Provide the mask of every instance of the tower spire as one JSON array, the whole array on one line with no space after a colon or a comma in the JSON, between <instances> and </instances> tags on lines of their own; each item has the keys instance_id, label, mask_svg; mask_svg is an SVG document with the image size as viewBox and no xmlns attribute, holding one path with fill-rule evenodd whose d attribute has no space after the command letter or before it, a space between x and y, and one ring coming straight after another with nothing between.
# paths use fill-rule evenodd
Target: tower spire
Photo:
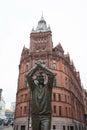
<instances>
[{"instance_id":1,"label":"tower spire","mask_svg":"<svg viewBox=\"0 0 87 130\"><path fill-rule=\"evenodd\" d=\"M44 32L51 31L50 26L47 27L46 20L45 22L43 15L43 11L42 14L41 18L38 22L38 24L36 30L34 30L34 27L31 32L33 33L38 32Z\"/></svg>"},{"instance_id":2,"label":"tower spire","mask_svg":"<svg viewBox=\"0 0 87 130\"><path fill-rule=\"evenodd\" d=\"M44 20L43 14L43 10L42 13L41 20Z\"/></svg>"},{"instance_id":3,"label":"tower spire","mask_svg":"<svg viewBox=\"0 0 87 130\"><path fill-rule=\"evenodd\" d=\"M42 17L40 18L43 18L43 10L42 13Z\"/></svg>"}]
</instances>

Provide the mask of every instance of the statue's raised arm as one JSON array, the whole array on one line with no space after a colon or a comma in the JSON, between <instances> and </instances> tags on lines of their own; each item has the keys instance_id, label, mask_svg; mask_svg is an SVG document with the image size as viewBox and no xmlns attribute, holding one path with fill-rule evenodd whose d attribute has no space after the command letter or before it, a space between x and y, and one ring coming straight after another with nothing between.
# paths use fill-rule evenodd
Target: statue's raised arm
<instances>
[{"instance_id":1,"label":"statue's raised arm","mask_svg":"<svg viewBox=\"0 0 87 130\"><path fill-rule=\"evenodd\" d=\"M46 67L46 65L41 63L40 61L37 61L36 65L43 70L46 74L51 76L54 77L54 75L48 67Z\"/></svg>"}]
</instances>

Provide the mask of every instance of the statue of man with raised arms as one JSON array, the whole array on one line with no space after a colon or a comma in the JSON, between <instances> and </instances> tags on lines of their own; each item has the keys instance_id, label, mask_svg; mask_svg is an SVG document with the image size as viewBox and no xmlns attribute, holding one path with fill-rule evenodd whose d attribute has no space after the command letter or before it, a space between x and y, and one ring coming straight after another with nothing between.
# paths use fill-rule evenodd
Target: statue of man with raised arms
<instances>
[{"instance_id":1,"label":"statue of man with raised arms","mask_svg":"<svg viewBox=\"0 0 87 130\"><path fill-rule=\"evenodd\" d=\"M51 99L52 91L53 83L54 75L50 70L50 69L46 67L46 66L39 61L35 64L34 68L33 66L32 68L27 75L27 80L32 93L31 111L32 125L32 130L50 130L51 128L51 116L52 112L51 107Z\"/></svg>"}]
</instances>

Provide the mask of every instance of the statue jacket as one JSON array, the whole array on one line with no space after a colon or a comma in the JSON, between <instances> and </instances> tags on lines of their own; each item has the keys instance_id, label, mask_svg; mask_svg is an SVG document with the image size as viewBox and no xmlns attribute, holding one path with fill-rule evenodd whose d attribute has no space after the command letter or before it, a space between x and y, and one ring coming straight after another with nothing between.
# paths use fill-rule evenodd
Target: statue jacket
<instances>
[{"instance_id":1,"label":"statue jacket","mask_svg":"<svg viewBox=\"0 0 87 130\"><path fill-rule=\"evenodd\" d=\"M37 80L33 80L30 76L29 81L30 79L29 85L31 89L32 97L31 106L31 110L32 116L35 116L33 117L38 116L46 116L50 117L52 112L51 111L51 101L52 91L53 81L53 77L49 76L48 77L48 83L43 85L44 86L39 86Z\"/></svg>"}]
</instances>

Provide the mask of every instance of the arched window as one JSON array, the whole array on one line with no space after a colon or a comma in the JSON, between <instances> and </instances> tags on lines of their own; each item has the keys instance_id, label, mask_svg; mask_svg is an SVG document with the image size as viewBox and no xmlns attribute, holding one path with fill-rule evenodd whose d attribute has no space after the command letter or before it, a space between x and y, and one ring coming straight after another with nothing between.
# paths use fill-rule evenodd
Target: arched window
<instances>
[{"instance_id":1,"label":"arched window","mask_svg":"<svg viewBox=\"0 0 87 130\"><path fill-rule=\"evenodd\" d=\"M24 75L24 87L27 87L27 82L26 75Z\"/></svg>"},{"instance_id":2,"label":"arched window","mask_svg":"<svg viewBox=\"0 0 87 130\"><path fill-rule=\"evenodd\" d=\"M53 87L57 87L57 80L55 75L53 83Z\"/></svg>"},{"instance_id":3,"label":"arched window","mask_svg":"<svg viewBox=\"0 0 87 130\"><path fill-rule=\"evenodd\" d=\"M53 64L52 67L53 69L57 69L56 60L53 60Z\"/></svg>"},{"instance_id":4,"label":"arched window","mask_svg":"<svg viewBox=\"0 0 87 130\"><path fill-rule=\"evenodd\" d=\"M26 64L25 71L28 71L28 64Z\"/></svg>"}]
</instances>

